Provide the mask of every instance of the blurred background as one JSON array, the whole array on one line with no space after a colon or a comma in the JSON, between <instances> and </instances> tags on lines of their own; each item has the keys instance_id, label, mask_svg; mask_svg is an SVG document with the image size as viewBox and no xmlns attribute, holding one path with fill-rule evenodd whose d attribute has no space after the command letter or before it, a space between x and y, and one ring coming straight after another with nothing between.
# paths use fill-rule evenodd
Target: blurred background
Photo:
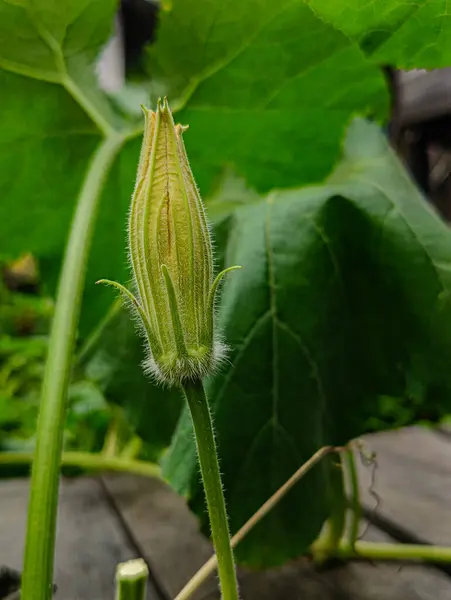
<instances>
[{"instance_id":1,"label":"blurred background","mask_svg":"<svg viewBox=\"0 0 451 600\"><path fill-rule=\"evenodd\" d=\"M9 240L8 224L5 218L0 304L0 365L0 417L1 421L0 444L4 450L32 449L41 382L58 275L59 259L52 248L41 256L36 253L14 251L14 247L27 245ZM387 132L393 145L427 200L434 205L446 222L451 217L449 182L451 167L449 151L449 104L451 84L451 69L446 68L433 70L418 69L407 71L383 67L390 97L391 112L386 123ZM97 60L95 70L99 85L116 105L124 107L133 115L139 115L139 103L152 104L159 81L149 88L149 50L154 42L161 8L158 2L147 0L122 0L114 17L113 31ZM71 387L65 447L100 450L109 427L126 427L125 422L133 421L132 428L141 421L147 398L139 405L137 416L123 415L129 409L115 405L124 390L121 386L107 398L90 379L82 378ZM230 208L259 198L257 191L235 175L233 166L228 164L220 182L211 187L207 197L212 218L218 215L217 236L221 242L221 215ZM405 402L384 397L382 415L375 416L367 422L367 431L406 424L416 420L439 421L446 417L442 410L413 405L410 398ZM179 409L179 402L174 398L160 438L165 445L169 441ZM93 310L94 316L86 315L87 323L79 337L82 353L90 347L91 339L86 333L95 323L101 310ZM118 218L114 231L122 243L125 225ZM124 273L125 254L119 258L120 268ZM108 301L93 300L103 309ZM139 363L140 349L136 348L134 359ZM108 297L108 292L95 290L104 299ZM57 237L62 237L65 231L60 225ZM4 468L9 475L11 467L0 467L0 474ZM120 312L116 305L111 311ZM63 217L68 222L69 213ZM219 243L218 252L223 251Z\"/></svg>"},{"instance_id":2,"label":"blurred background","mask_svg":"<svg viewBox=\"0 0 451 600\"><path fill-rule=\"evenodd\" d=\"M93 529L92 561L101 546L110 552L98 597L103 598L115 561L133 555L153 556L152 593L160 600L169 600L209 554L206 520L190 421L178 391L159 387L142 373L143 344L121 302L94 282L103 277L130 284L126 247L127 212L134 183L142 135L141 103L152 108L166 94L177 121L190 126L185 138L193 172L206 205L215 241L218 267L242 264L246 267L227 284L218 311L219 323L230 346L230 362L207 382L216 423L232 530L236 530L320 446L344 444L363 435L381 453L380 465L370 449L357 452L364 490L364 518L373 539L450 544L451 530L446 526L447 488L441 486L450 473L451 247L451 56L446 43L447 22L444 15L414 12L431 9L433 2L378 4L374 12L358 0L341 10L332 2L237 2L121 0L28 3L0 0L0 475L5 486L2 530L15 503L25 512L27 487L5 487L28 473L35 445L36 422L60 271L78 195L97 146L117 133L122 142L105 180L93 230L67 400L63 502L64 523L73 522L61 556L79 552L87 545L75 540L78 523L85 537ZM312 473L240 547L236 556L243 567L266 568L288 564L284 576L248 580L245 598L296 598L307 587L307 598L363 598L429 598L451 599L448 565L436 571L407 569L400 584L394 569L377 574L366 569L318 577L298 558L308 550L345 486L339 459ZM86 456L161 464L167 480L183 500L163 485L132 478L81 478L69 488L76 476L94 474L84 461ZM14 519L0 547L1 561L20 536ZM170 552L178 529L186 533L176 560ZM78 597L88 593L97 574L76 586ZM58 585L69 585L68 567L58 565ZM20 546L6 566L20 570ZM143 524L148 510L157 534L153 537ZM105 505L114 518L100 534ZM443 19L441 34L429 25ZM377 489L374 473L385 472Z\"/></svg>"}]
</instances>

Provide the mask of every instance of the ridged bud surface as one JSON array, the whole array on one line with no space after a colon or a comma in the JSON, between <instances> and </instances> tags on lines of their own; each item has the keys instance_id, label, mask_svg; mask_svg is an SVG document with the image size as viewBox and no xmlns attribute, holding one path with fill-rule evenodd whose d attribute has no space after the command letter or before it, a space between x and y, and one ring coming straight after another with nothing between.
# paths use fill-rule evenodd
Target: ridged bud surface
<instances>
[{"instance_id":1,"label":"ridged bud surface","mask_svg":"<svg viewBox=\"0 0 451 600\"><path fill-rule=\"evenodd\" d=\"M129 252L135 287L135 297L119 284L107 281L121 290L133 304L145 331L150 352L146 367L159 380L174 386L188 380L201 379L213 369L223 353L223 347L214 335L214 299L217 286L225 270L213 282L213 252L205 211L191 171L182 137L185 127L175 124L165 99L154 112L145 108L145 129L136 182L129 217Z\"/></svg>"}]
</instances>

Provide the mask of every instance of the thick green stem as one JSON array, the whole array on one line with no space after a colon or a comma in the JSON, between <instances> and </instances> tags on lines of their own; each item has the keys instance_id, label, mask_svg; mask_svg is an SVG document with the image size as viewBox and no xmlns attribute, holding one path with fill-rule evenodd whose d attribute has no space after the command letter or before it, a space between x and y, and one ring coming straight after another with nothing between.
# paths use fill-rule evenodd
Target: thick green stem
<instances>
[{"instance_id":1,"label":"thick green stem","mask_svg":"<svg viewBox=\"0 0 451 600\"><path fill-rule=\"evenodd\" d=\"M123 456L119 457L113 457L102 454L84 452L70 451L68 452L63 452L61 458L61 465L66 466L76 467L87 470L98 471L110 471L125 472L143 476L161 478L161 470L159 466L153 463L127 458ZM0 454L0 465L10 465L29 464L33 462L34 454L29 452L4 452Z\"/></svg>"},{"instance_id":2,"label":"thick green stem","mask_svg":"<svg viewBox=\"0 0 451 600\"><path fill-rule=\"evenodd\" d=\"M211 527L212 537L218 564L218 570L223 600L238 600L237 580L230 538L224 497L218 462L216 446L211 416L205 392L201 381L187 384L183 387L189 406L193 422L199 458L200 467L204 486Z\"/></svg>"},{"instance_id":3,"label":"thick green stem","mask_svg":"<svg viewBox=\"0 0 451 600\"><path fill-rule=\"evenodd\" d=\"M315 561L319 564L325 562L338 546L342 537L345 526L347 503L344 488L344 483L342 465L339 454L337 456L331 457L327 457L324 467L328 472L329 476L328 480L329 484L328 494L330 509L330 515L321 532L317 540L313 543L311 548Z\"/></svg>"},{"instance_id":4,"label":"thick green stem","mask_svg":"<svg viewBox=\"0 0 451 600\"><path fill-rule=\"evenodd\" d=\"M330 473L330 491L331 515L329 520L330 534L329 540L332 547L338 546L345 528L347 502L345 493L342 463L340 454L328 457L325 461Z\"/></svg>"},{"instance_id":5,"label":"thick green stem","mask_svg":"<svg viewBox=\"0 0 451 600\"><path fill-rule=\"evenodd\" d=\"M359 541L355 542L354 546L350 544L347 540L343 540L340 544L333 552L332 556L344 559L359 559L389 561L420 561L436 563L451 563L451 547L447 547L407 544L381 543L375 543Z\"/></svg>"},{"instance_id":6,"label":"thick green stem","mask_svg":"<svg viewBox=\"0 0 451 600\"><path fill-rule=\"evenodd\" d=\"M52 583L59 476L67 390L71 368L72 356L85 277L86 266L95 219L102 189L108 171L123 141L120 136L112 135L102 142L94 154L80 193L77 204L62 268L43 382L40 410L37 428L37 441L32 473L21 599L26 600L48 600L52 594Z\"/></svg>"},{"instance_id":7,"label":"thick green stem","mask_svg":"<svg viewBox=\"0 0 451 600\"><path fill-rule=\"evenodd\" d=\"M344 464L348 473L350 493L350 506L351 512L349 525L348 540L351 547L355 544L359 536L359 528L362 511L361 507L358 475L355 462L354 454L352 450L346 449L343 454L344 456Z\"/></svg>"},{"instance_id":8,"label":"thick green stem","mask_svg":"<svg viewBox=\"0 0 451 600\"><path fill-rule=\"evenodd\" d=\"M119 563L116 570L116 600L145 600L146 596L147 581L149 573L148 568L143 559L135 559L123 563Z\"/></svg>"}]
</instances>

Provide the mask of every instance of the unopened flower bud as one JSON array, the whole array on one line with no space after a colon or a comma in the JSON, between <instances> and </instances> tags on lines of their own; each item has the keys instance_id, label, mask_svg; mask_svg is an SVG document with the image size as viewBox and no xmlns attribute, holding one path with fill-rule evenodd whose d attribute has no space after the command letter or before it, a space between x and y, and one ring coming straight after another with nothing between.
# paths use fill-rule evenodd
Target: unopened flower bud
<instances>
[{"instance_id":1,"label":"unopened flower bud","mask_svg":"<svg viewBox=\"0 0 451 600\"><path fill-rule=\"evenodd\" d=\"M222 272L213 281L213 257L211 240L204 208L190 168L182 137L185 127L175 124L166 99L154 111L144 109L145 117L144 137L129 217L129 251L135 287L135 295L118 283L105 280L101 281L119 288L133 306L142 324L150 352L145 366L159 380L174 386L188 380L200 379L213 370L223 354L224 348L215 334L214 319L215 296L219 282L226 272L237 267L232 267Z\"/></svg>"}]
</instances>

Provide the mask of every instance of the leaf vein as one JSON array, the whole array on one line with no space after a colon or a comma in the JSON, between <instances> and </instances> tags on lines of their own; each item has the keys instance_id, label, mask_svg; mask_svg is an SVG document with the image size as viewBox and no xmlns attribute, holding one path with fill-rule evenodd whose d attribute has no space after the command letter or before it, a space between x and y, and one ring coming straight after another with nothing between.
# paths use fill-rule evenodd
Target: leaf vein
<instances>
[{"instance_id":1,"label":"leaf vein","mask_svg":"<svg viewBox=\"0 0 451 600\"><path fill-rule=\"evenodd\" d=\"M411 224L399 205L391 197L384 187L377 183L369 179L359 176L361 177L356 177L356 181L359 181L377 189L389 202L392 206L394 211L398 213L416 241L417 241L435 272L443 290L447 292L447 288L443 282L441 276L434 260L429 252L418 236L414 228ZM386 219L389 217L386 214Z\"/></svg>"},{"instance_id":2,"label":"leaf vein","mask_svg":"<svg viewBox=\"0 0 451 600\"><path fill-rule=\"evenodd\" d=\"M278 319L277 322L280 328L290 335L297 344L312 369L312 373L317 387L319 397L325 410L327 403L327 396L324 389L319 371L319 367L306 344L303 341L300 335L294 332L288 324Z\"/></svg>"},{"instance_id":3,"label":"leaf vein","mask_svg":"<svg viewBox=\"0 0 451 600\"><path fill-rule=\"evenodd\" d=\"M277 303L275 279L274 262L271 245L270 234L270 213L273 197L269 196L267 202L267 207L265 229L265 246L267 262L269 295L270 311L272 318L272 373L273 419L278 423L278 404L279 400L278 391L279 384L278 377L278 371L279 353L277 331Z\"/></svg>"},{"instance_id":4,"label":"leaf vein","mask_svg":"<svg viewBox=\"0 0 451 600\"><path fill-rule=\"evenodd\" d=\"M275 12L255 30L242 44L222 60L218 61L193 78L191 80L185 89L182 102L177 107L177 111L182 109L186 106L197 89L202 82L217 74L228 66L246 50L265 28L284 12L300 1L294 0L282 6L281 9ZM209 40L205 40L205 47Z\"/></svg>"}]
</instances>

